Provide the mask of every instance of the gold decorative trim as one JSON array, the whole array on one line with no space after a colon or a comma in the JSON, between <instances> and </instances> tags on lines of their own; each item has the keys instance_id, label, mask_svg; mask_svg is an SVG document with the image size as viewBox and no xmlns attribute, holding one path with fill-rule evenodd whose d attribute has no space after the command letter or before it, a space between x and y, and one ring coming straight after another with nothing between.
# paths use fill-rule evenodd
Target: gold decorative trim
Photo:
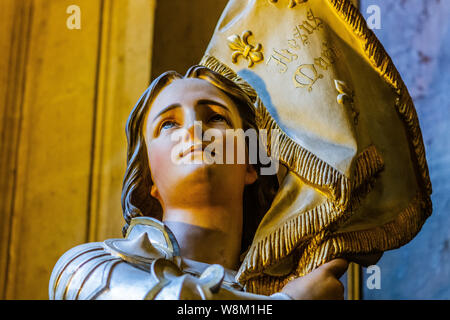
<instances>
[{"instance_id":1,"label":"gold decorative trim","mask_svg":"<svg viewBox=\"0 0 450 320\"><path fill-rule=\"evenodd\" d=\"M370 192L376 179L377 174L384 168L384 162L377 150L374 146L369 146L366 150L358 155L355 165L355 177L353 181L353 190L351 201L351 205L347 211L339 210L332 201L329 200L314 208L306 212L298 214L296 217L286 222L275 231L261 239L256 239L250 248L240 268L236 277L240 281L244 282L258 274L263 272L263 270L272 266L291 253L300 243L315 235L314 239L317 241L324 239L325 235L322 231L326 228L332 229L331 226L346 221L354 211L364 197Z\"/></svg>"},{"instance_id":2,"label":"gold decorative trim","mask_svg":"<svg viewBox=\"0 0 450 320\"><path fill-rule=\"evenodd\" d=\"M265 275L261 276L250 279L246 282L245 289L247 292L264 295L270 295L277 292L280 292L281 290L289 281L288 277L276 277Z\"/></svg>"},{"instance_id":3,"label":"gold decorative trim","mask_svg":"<svg viewBox=\"0 0 450 320\"><path fill-rule=\"evenodd\" d=\"M332 259L347 254L367 254L385 251L385 250L398 248L412 240L420 230L424 222L431 214L431 204L429 199L424 198L420 190L409 204L394 220L379 227L367 230L350 232L339 234L332 234L324 235L321 241L318 236L305 251L300 261L295 274L299 276L309 273L315 268Z\"/></svg>"},{"instance_id":4,"label":"gold decorative trim","mask_svg":"<svg viewBox=\"0 0 450 320\"><path fill-rule=\"evenodd\" d=\"M420 230L424 222L431 214L431 204L419 191L409 205L392 221L382 226L373 229L339 234L329 234L327 235L323 232L310 241L307 249L303 253L296 270L292 274L281 277L277 277L261 274L253 278L246 280L245 287L248 292L269 295L279 291L291 280L296 277L303 276L324 263L332 259L344 256L347 254L364 253L370 254L400 247L413 239Z\"/></svg>"},{"instance_id":5,"label":"gold decorative trim","mask_svg":"<svg viewBox=\"0 0 450 320\"><path fill-rule=\"evenodd\" d=\"M233 71L232 69L225 64L219 61L219 60L212 56L205 54L202 58L199 64L208 68L222 75L232 81L240 87L246 94L250 98L253 103L255 103L258 95L252 86L250 85Z\"/></svg>"},{"instance_id":6,"label":"gold decorative trim","mask_svg":"<svg viewBox=\"0 0 450 320\"><path fill-rule=\"evenodd\" d=\"M272 266L292 252L298 246L300 241L305 240L326 227L337 221L340 216L339 212L333 208L333 203L330 201L325 201L324 203L306 212L298 214L296 217L286 222L273 232L258 240L254 241L244 259L236 276L240 283L244 283L256 275L261 274L263 270Z\"/></svg>"}]
</instances>

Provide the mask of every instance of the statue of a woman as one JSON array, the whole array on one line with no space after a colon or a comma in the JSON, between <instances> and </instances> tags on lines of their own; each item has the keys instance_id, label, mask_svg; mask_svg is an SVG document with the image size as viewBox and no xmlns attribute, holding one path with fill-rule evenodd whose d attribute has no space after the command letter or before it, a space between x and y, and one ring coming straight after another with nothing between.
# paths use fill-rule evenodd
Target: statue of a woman
<instances>
[{"instance_id":1,"label":"statue of a woman","mask_svg":"<svg viewBox=\"0 0 450 320\"><path fill-rule=\"evenodd\" d=\"M122 201L127 224L124 228L125 239L110 239L100 243L88 243L71 249L58 262L53 271L50 283L50 298L55 299L221 299L343 298L343 290L338 278L346 271L347 262L341 259L325 265L307 278L287 286L284 294L275 294L270 297L248 293L233 279L240 262L239 257L249 246L262 216L267 210L278 186L276 175L258 176L258 164L234 161L224 163L204 161L207 145L195 136L196 124L201 123L202 134L211 129L216 129L216 139L227 140L226 130L257 130L254 108L246 95L232 81L204 67L196 66L190 69L184 77L174 72L167 72L154 80L132 111L127 124L128 152L128 165L124 181ZM226 160L228 151L224 144L222 150L215 149ZM177 134L181 140L173 139ZM246 147L246 158L250 150Z\"/></svg>"},{"instance_id":2,"label":"statue of a woman","mask_svg":"<svg viewBox=\"0 0 450 320\"><path fill-rule=\"evenodd\" d=\"M50 298L125 298L129 299L228 298L342 298L342 286L338 280L350 260L367 265L374 264L384 251L398 248L413 239L431 213L431 185L419 123L412 99L393 63L358 11L349 0L304 0L300 1L230 0L221 17L199 66L191 68L185 77L169 71L156 79L134 107L127 124L128 164L123 187L122 202L126 225L123 231L126 238L79 246L66 253L56 265L51 278ZM229 131L260 132L263 148L256 150L250 142L244 142L244 160L239 159L239 150L229 149ZM263 174L267 161L251 161L261 149L280 164L272 174Z\"/></svg>"}]
</instances>

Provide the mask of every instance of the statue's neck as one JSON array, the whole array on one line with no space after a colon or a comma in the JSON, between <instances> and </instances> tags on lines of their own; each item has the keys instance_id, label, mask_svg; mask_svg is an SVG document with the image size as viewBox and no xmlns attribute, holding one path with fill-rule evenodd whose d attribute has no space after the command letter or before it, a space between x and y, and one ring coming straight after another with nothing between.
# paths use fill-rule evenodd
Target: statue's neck
<instances>
[{"instance_id":1,"label":"statue's neck","mask_svg":"<svg viewBox=\"0 0 450 320\"><path fill-rule=\"evenodd\" d=\"M219 264L229 269L235 270L238 266L241 246L242 230L242 207L238 208L225 207L209 207L207 208L198 208L190 210L186 209L165 209L164 214L163 221L174 234L180 246L181 255L186 258L211 264Z\"/></svg>"}]
</instances>

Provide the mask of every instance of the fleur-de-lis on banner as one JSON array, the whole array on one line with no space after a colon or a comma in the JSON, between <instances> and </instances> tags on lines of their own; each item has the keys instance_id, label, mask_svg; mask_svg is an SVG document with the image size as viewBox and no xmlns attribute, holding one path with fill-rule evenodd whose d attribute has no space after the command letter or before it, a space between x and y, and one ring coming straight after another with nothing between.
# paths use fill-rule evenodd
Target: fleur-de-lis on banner
<instances>
[{"instance_id":1,"label":"fleur-de-lis on banner","mask_svg":"<svg viewBox=\"0 0 450 320\"><path fill-rule=\"evenodd\" d=\"M252 35L252 31L246 30L248 31L243 32L242 36L237 35L233 35L227 38L229 42L229 47L234 51L232 55L232 62L237 63L238 56L242 56L248 60L248 67L250 68L256 63L264 59L263 53L261 52L262 48L262 45L258 43L256 47L248 43L248 38Z\"/></svg>"}]
</instances>

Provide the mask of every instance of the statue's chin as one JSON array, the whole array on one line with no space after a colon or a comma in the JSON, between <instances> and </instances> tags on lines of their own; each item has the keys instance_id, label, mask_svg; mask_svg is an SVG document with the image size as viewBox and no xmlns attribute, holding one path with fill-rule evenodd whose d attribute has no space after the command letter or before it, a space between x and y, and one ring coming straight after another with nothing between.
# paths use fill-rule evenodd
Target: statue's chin
<instances>
[{"instance_id":1,"label":"statue's chin","mask_svg":"<svg viewBox=\"0 0 450 320\"><path fill-rule=\"evenodd\" d=\"M194 188L194 186L214 184L213 181L220 181L220 176L224 174L220 169L221 165L215 164L211 164L204 161L192 160L186 160L186 161L177 165L172 168L171 173L176 179L176 184L186 186L184 187L190 186L190 188ZM184 193L186 193L190 190L184 190Z\"/></svg>"}]
</instances>

